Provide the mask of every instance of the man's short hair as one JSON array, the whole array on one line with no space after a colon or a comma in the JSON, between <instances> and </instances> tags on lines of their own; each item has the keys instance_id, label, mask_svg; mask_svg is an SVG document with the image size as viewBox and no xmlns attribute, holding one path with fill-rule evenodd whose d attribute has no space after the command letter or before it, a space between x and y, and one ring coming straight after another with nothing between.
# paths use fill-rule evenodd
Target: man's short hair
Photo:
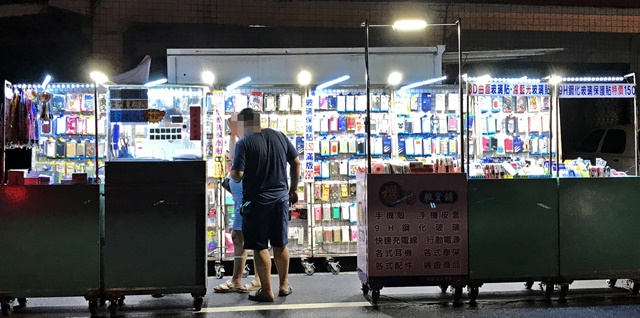
<instances>
[{"instance_id":1,"label":"man's short hair","mask_svg":"<svg viewBox=\"0 0 640 318\"><path fill-rule=\"evenodd\" d=\"M237 117L238 121L252 121L255 119L256 115L256 114L252 108L250 108L248 107L243 109L238 113Z\"/></svg>"}]
</instances>

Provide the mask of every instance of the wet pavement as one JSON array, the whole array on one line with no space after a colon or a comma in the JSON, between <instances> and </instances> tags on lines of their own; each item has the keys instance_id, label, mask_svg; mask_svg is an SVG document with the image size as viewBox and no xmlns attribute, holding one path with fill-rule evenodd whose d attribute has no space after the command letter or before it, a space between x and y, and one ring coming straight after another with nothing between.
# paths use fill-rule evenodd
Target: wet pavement
<instances>
[{"instance_id":1,"label":"wet pavement","mask_svg":"<svg viewBox=\"0 0 640 318\"><path fill-rule=\"evenodd\" d=\"M524 283L486 284L480 288L477 305L471 305L466 290L463 296L463 305L454 306L452 292L443 294L438 287L400 287L383 289L377 306L372 305L360 290L361 284L354 272L344 272L337 275L319 273L309 276L297 274L291 276L292 294L287 297L276 297L274 303L260 304L247 300L248 294L213 294L213 287L225 281L209 277L209 285L202 312L194 312L192 308L193 299L187 294L166 295L162 298L154 298L148 295L138 296L127 296L122 307L118 309L118 317L404 317L467 317L471 318L498 317L574 317L579 318L602 317L640 317L640 296L632 296L624 281L619 281L616 288L609 288L604 280L574 282L570 287L566 303L558 301L559 291L555 290L551 301L547 302L537 282L531 290L524 289ZM80 297L64 298L29 298L25 308L14 308L13 317L90 317L86 300ZM107 306L98 308L98 317L110 317ZM274 284L278 280L274 274Z\"/></svg>"}]
</instances>

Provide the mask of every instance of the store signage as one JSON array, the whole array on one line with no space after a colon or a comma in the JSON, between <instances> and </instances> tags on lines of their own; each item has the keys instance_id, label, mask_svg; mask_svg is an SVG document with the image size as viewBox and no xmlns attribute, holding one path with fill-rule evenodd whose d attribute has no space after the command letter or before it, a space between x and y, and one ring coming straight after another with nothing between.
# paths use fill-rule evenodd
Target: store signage
<instances>
[{"instance_id":1,"label":"store signage","mask_svg":"<svg viewBox=\"0 0 640 318\"><path fill-rule=\"evenodd\" d=\"M153 123L157 123L161 121L164 117L166 113L167 112L159 110L157 109L145 109L147 110L143 110L143 115L146 121Z\"/></svg>"},{"instance_id":2,"label":"store signage","mask_svg":"<svg viewBox=\"0 0 640 318\"><path fill-rule=\"evenodd\" d=\"M303 108L305 124L304 139L304 157L303 182L313 182L315 173L314 170L314 134L313 130L314 114L314 109L317 105L317 98L305 98L304 103L304 108Z\"/></svg>"},{"instance_id":3,"label":"store signage","mask_svg":"<svg viewBox=\"0 0 640 318\"><path fill-rule=\"evenodd\" d=\"M559 89L559 98L634 98L636 95L636 89L634 84L597 83L581 83L579 84L562 84Z\"/></svg>"},{"instance_id":4,"label":"store signage","mask_svg":"<svg viewBox=\"0 0 640 318\"><path fill-rule=\"evenodd\" d=\"M468 253L466 179L463 174L398 175L368 174L367 179L367 186L370 194L366 211L366 224L360 223L367 228L368 234L358 236L358 249L365 244L368 258L368 276L414 276L429 277L435 281L444 280L467 275Z\"/></svg>"},{"instance_id":5,"label":"store signage","mask_svg":"<svg viewBox=\"0 0 640 318\"><path fill-rule=\"evenodd\" d=\"M536 83L534 84L530 83L526 84L512 83L494 83L480 84L474 83L470 85L470 96L492 96L499 95L522 96L546 96L550 95L550 87L548 84Z\"/></svg>"},{"instance_id":6,"label":"store signage","mask_svg":"<svg viewBox=\"0 0 640 318\"><path fill-rule=\"evenodd\" d=\"M189 122L190 126L189 133L191 141L199 141L202 135L201 112L201 106L197 105L191 105L190 108L190 118Z\"/></svg>"},{"instance_id":7,"label":"store signage","mask_svg":"<svg viewBox=\"0 0 640 318\"><path fill-rule=\"evenodd\" d=\"M110 105L111 109L117 110L138 109L147 109L148 107L148 100L117 100L113 99L110 101Z\"/></svg>"},{"instance_id":8,"label":"store signage","mask_svg":"<svg viewBox=\"0 0 640 318\"><path fill-rule=\"evenodd\" d=\"M124 122L135 123L148 122L150 113L145 111L148 109L148 89L144 88L136 89L114 88L109 90L110 104L109 118L111 122ZM157 116L152 116L151 120L155 120Z\"/></svg>"}]
</instances>

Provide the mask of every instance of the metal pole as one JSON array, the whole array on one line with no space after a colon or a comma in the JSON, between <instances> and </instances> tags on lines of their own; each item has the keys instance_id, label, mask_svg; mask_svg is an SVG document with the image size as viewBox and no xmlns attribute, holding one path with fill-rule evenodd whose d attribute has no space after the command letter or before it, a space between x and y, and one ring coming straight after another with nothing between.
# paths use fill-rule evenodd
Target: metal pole
<instances>
[{"instance_id":1,"label":"metal pole","mask_svg":"<svg viewBox=\"0 0 640 318\"><path fill-rule=\"evenodd\" d=\"M370 124L370 90L369 67L369 25L368 20L364 20L365 32L365 63L366 97L366 115L365 126L367 137L366 145L367 149L367 155L368 173L372 173L371 154L371 147Z\"/></svg>"},{"instance_id":2,"label":"metal pole","mask_svg":"<svg viewBox=\"0 0 640 318\"><path fill-rule=\"evenodd\" d=\"M469 97L468 91L469 93L469 85L468 81L465 81L465 91L467 92L465 100L466 100L466 119L464 124L461 124L465 127L466 131L466 145L462 145L461 147L463 147L467 149L467 158L466 169L467 173L470 171L471 149L469 149L470 135L470 131L469 127L470 117L469 106L470 102ZM460 119L464 118L462 115Z\"/></svg>"},{"instance_id":3,"label":"metal pole","mask_svg":"<svg viewBox=\"0 0 640 318\"><path fill-rule=\"evenodd\" d=\"M463 110L463 100L462 77L462 59L461 36L461 20L459 17L455 24L457 25L458 43L458 75L459 101L460 117L462 122L464 108ZM459 141L460 149L460 162L461 172L465 174L464 160L465 156L464 135L464 124L461 123L460 128L460 143Z\"/></svg>"},{"instance_id":4,"label":"metal pole","mask_svg":"<svg viewBox=\"0 0 640 318\"><path fill-rule=\"evenodd\" d=\"M638 176L638 124L637 103L637 98L635 92L636 86L635 88L636 82L636 74L632 73L633 78L634 90L634 96L633 100L634 106L634 146L635 152L634 150L635 160L635 175Z\"/></svg>"},{"instance_id":5,"label":"metal pole","mask_svg":"<svg viewBox=\"0 0 640 318\"><path fill-rule=\"evenodd\" d=\"M560 149L560 136L561 138L560 130L560 99L558 95L558 84L555 84L553 91L553 98L556 103L556 132L554 136L556 137L556 177L559 178L560 176L560 153L563 149ZM548 150L551 152L551 149Z\"/></svg>"},{"instance_id":6,"label":"metal pole","mask_svg":"<svg viewBox=\"0 0 640 318\"><path fill-rule=\"evenodd\" d=\"M99 152L98 143L98 135L99 137L98 130L99 132L98 125L99 107L98 92L97 94L99 84L96 81L94 89L94 113L95 135L95 147L94 151L95 157L95 183L100 184L98 175L99 167L99 160L98 156ZM105 127L105 130L109 127Z\"/></svg>"},{"instance_id":7,"label":"metal pole","mask_svg":"<svg viewBox=\"0 0 640 318\"><path fill-rule=\"evenodd\" d=\"M549 114L550 118L549 137L549 144L547 147L549 150L549 176L553 178L552 164L553 158L553 154L551 150L551 143L553 142L554 132L553 134L554 120L554 115L556 111L557 106L556 104L554 108L554 102L557 102L555 93L557 89L557 83L552 88L554 89L550 93L551 102L550 107ZM538 146L538 150L540 151L540 146ZM539 144L539 139L538 142Z\"/></svg>"}]
</instances>

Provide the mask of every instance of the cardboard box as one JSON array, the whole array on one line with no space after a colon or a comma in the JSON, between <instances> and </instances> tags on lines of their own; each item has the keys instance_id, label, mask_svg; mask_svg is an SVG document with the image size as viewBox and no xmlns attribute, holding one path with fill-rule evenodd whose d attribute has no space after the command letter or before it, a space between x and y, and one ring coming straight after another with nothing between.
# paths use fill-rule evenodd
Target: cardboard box
<instances>
[{"instance_id":1,"label":"cardboard box","mask_svg":"<svg viewBox=\"0 0 640 318\"><path fill-rule=\"evenodd\" d=\"M27 169L10 169L7 174L7 185L24 185L25 183L25 178L28 171Z\"/></svg>"},{"instance_id":2,"label":"cardboard box","mask_svg":"<svg viewBox=\"0 0 640 318\"><path fill-rule=\"evenodd\" d=\"M87 184L87 173L81 172L83 173L76 172L74 173L72 173L72 184Z\"/></svg>"}]
</instances>

